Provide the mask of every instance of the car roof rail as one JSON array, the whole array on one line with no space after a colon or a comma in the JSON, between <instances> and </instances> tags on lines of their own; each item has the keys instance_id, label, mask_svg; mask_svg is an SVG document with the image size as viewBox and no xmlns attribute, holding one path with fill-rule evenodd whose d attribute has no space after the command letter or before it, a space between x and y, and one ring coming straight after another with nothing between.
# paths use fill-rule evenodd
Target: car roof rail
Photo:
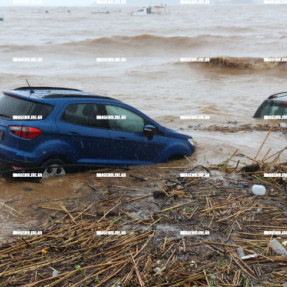
<instances>
[{"instance_id":1,"label":"car roof rail","mask_svg":"<svg viewBox=\"0 0 287 287\"><path fill-rule=\"evenodd\" d=\"M287 92L279 92L281 93L274 94L268 97L268 99L271 99L276 98L283 97L287 95Z\"/></svg>"},{"instance_id":2,"label":"car roof rail","mask_svg":"<svg viewBox=\"0 0 287 287\"><path fill-rule=\"evenodd\" d=\"M31 91L31 89L35 92L34 90L46 90L50 92L46 93L41 93L41 98L92 98L107 99L116 101L121 102L120 100L110 97L97 95L98 94L89 93L76 89L65 88L53 87L22 87L12 90L15 91ZM57 93L57 91L67 91L62 93ZM68 92L70 91L71 93Z\"/></svg>"},{"instance_id":3,"label":"car roof rail","mask_svg":"<svg viewBox=\"0 0 287 287\"><path fill-rule=\"evenodd\" d=\"M75 98L91 98L108 99L118 101L117 99L105 96L102 96L94 94L47 94L49 95L45 95L41 98Z\"/></svg>"},{"instance_id":4,"label":"car roof rail","mask_svg":"<svg viewBox=\"0 0 287 287\"><path fill-rule=\"evenodd\" d=\"M25 86L27 87L20 87L13 90L29 90L33 89L40 90L60 90L75 91L81 91L82 93L82 90L76 89L67 88L55 87L29 87Z\"/></svg>"}]
</instances>

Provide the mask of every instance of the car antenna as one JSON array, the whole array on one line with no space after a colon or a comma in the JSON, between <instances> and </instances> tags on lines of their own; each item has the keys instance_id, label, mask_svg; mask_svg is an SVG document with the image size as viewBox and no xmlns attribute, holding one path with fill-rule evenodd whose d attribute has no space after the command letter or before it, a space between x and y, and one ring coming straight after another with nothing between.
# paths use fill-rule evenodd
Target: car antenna
<instances>
[{"instance_id":1,"label":"car antenna","mask_svg":"<svg viewBox=\"0 0 287 287\"><path fill-rule=\"evenodd\" d=\"M34 93L34 91L30 85L27 79L26 80L26 81L30 89L30 94Z\"/></svg>"}]
</instances>

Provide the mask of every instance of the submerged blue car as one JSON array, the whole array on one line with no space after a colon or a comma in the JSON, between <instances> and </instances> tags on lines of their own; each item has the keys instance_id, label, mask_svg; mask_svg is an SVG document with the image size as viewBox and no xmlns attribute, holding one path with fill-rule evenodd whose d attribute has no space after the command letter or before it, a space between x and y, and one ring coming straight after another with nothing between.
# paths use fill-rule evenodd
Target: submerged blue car
<instances>
[{"instance_id":1,"label":"submerged blue car","mask_svg":"<svg viewBox=\"0 0 287 287\"><path fill-rule=\"evenodd\" d=\"M41 168L43 172L43 177L65 174L67 165L108 165L112 166L121 165L147 164L163 162L176 157L189 156L194 152L195 147L191 137L164 127L136 109L118 100L89 93L74 89L41 87L26 87L13 90L5 91L0 96L0 159L2 170L7 171L29 170Z\"/></svg>"}]
</instances>

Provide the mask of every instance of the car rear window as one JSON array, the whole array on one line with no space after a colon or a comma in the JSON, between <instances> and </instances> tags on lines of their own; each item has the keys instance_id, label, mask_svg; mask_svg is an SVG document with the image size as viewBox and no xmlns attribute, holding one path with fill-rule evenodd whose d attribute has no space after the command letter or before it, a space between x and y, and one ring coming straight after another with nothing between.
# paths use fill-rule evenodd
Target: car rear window
<instances>
[{"instance_id":1,"label":"car rear window","mask_svg":"<svg viewBox=\"0 0 287 287\"><path fill-rule=\"evenodd\" d=\"M30 101L15 97L2 94L0 97L0 118L10 120L41 120L47 118L52 111L55 106Z\"/></svg>"}]
</instances>

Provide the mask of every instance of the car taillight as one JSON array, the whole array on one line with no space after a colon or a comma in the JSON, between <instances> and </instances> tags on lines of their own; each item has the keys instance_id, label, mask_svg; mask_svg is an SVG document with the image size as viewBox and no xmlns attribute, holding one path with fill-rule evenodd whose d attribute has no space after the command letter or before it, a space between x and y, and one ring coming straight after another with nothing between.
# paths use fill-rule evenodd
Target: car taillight
<instances>
[{"instance_id":1,"label":"car taillight","mask_svg":"<svg viewBox=\"0 0 287 287\"><path fill-rule=\"evenodd\" d=\"M287 105L287 102L285 101L281 102L282 105Z\"/></svg>"},{"instance_id":2,"label":"car taillight","mask_svg":"<svg viewBox=\"0 0 287 287\"><path fill-rule=\"evenodd\" d=\"M39 136L42 132L40 129L32 127L28 127L14 126L10 126L9 128L12 133L17 136L28 139L33 139Z\"/></svg>"},{"instance_id":3,"label":"car taillight","mask_svg":"<svg viewBox=\"0 0 287 287\"><path fill-rule=\"evenodd\" d=\"M23 170L26 168L23 167L19 167L12 165L11 166L12 170Z\"/></svg>"}]
</instances>

